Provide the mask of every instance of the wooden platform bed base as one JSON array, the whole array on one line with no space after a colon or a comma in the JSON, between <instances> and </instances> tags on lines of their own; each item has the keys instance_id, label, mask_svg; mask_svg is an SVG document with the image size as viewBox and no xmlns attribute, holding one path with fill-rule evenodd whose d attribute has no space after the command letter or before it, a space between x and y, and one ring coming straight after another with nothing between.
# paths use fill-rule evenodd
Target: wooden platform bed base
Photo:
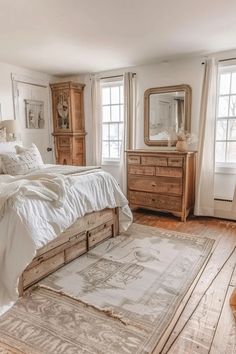
<instances>
[{"instance_id":1,"label":"wooden platform bed base","mask_svg":"<svg viewBox=\"0 0 236 354\"><path fill-rule=\"evenodd\" d=\"M24 271L21 277L20 277L18 290L21 297L25 290L32 286L41 279L50 274L59 268L83 254L101 242L111 237L113 237L119 234L119 211L117 207L113 209L105 209L101 211L88 214L83 217L78 219L74 224L54 240L38 250L36 256Z\"/></svg>"}]
</instances>

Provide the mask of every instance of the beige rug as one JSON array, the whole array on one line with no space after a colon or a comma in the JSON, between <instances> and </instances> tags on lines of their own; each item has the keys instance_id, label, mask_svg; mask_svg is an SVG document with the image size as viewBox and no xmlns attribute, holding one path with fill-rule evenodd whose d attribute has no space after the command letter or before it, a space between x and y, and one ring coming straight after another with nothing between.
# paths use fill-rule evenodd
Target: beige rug
<instances>
[{"instance_id":1,"label":"beige rug","mask_svg":"<svg viewBox=\"0 0 236 354\"><path fill-rule=\"evenodd\" d=\"M12 309L0 318L0 354L7 354L91 354L100 353L107 354L142 353L142 349L146 341L147 335L144 331L138 331L124 325L118 320L111 319L104 313L82 304L77 301L45 289L36 289L31 295L20 299Z\"/></svg>"},{"instance_id":2,"label":"beige rug","mask_svg":"<svg viewBox=\"0 0 236 354\"><path fill-rule=\"evenodd\" d=\"M138 354L151 353L157 344L157 353L162 348L181 311L182 307L187 300L211 252L214 241L210 239L133 224L128 234L107 241L48 277L40 283L40 288L33 291L31 295L18 301L14 307L0 319L0 353L49 354Z\"/></svg>"},{"instance_id":3,"label":"beige rug","mask_svg":"<svg viewBox=\"0 0 236 354\"><path fill-rule=\"evenodd\" d=\"M150 352L159 341L172 321L173 317L195 280L208 257L214 244L214 240L191 235L174 232L133 224L128 234L111 239L92 250L87 254L74 261L43 280L40 285L72 297L103 311L119 319L125 324L130 324L136 328L147 331L148 338L145 344L146 352Z\"/></svg>"}]
</instances>

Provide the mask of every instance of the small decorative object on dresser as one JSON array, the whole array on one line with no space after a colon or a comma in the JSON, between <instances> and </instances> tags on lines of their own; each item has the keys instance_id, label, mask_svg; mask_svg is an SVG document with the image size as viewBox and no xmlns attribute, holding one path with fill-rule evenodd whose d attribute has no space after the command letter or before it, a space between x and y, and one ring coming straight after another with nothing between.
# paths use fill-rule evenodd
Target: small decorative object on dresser
<instances>
[{"instance_id":1,"label":"small decorative object on dresser","mask_svg":"<svg viewBox=\"0 0 236 354\"><path fill-rule=\"evenodd\" d=\"M53 113L53 120L54 130L53 134L55 141L56 162L60 164L77 165L85 165L86 161L85 150L85 135L86 135L84 123L84 114L83 91L85 85L70 81L68 82L64 82L51 84Z\"/></svg>"},{"instance_id":2,"label":"small decorative object on dresser","mask_svg":"<svg viewBox=\"0 0 236 354\"><path fill-rule=\"evenodd\" d=\"M195 164L195 152L162 151L142 150L127 150L128 176L128 198L131 208L140 207L153 210L168 212L180 217L182 221L186 221L188 215L193 210L194 204Z\"/></svg>"}]
</instances>

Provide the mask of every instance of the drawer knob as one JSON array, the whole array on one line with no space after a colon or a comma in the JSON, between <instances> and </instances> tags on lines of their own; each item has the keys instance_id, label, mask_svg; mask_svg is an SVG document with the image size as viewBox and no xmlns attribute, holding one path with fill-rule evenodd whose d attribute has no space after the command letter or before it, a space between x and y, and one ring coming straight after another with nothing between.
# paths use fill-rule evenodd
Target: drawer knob
<instances>
[{"instance_id":1,"label":"drawer knob","mask_svg":"<svg viewBox=\"0 0 236 354\"><path fill-rule=\"evenodd\" d=\"M153 197L152 200L152 202L155 202L156 201Z\"/></svg>"},{"instance_id":2,"label":"drawer knob","mask_svg":"<svg viewBox=\"0 0 236 354\"><path fill-rule=\"evenodd\" d=\"M156 185L157 184L153 182L151 185L153 186L151 187L155 187Z\"/></svg>"}]
</instances>

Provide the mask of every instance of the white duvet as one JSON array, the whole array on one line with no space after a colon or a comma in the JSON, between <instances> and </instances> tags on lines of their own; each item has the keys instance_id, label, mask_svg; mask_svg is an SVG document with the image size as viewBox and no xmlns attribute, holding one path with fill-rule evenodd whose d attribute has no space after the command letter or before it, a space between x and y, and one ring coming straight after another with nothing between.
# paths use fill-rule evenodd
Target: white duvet
<instances>
[{"instance_id":1,"label":"white duvet","mask_svg":"<svg viewBox=\"0 0 236 354\"><path fill-rule=\"evenodd\" d=\"M120 230L126 230L132 222L132 214L128 206L128 202L119 187L116 181L111 175L100 169L92 167L82 167L49 165L44 168L29 175L13 177L6 175L0 175L0 314L4 313L18 298L17 285L19 277L25 268L35 256L36 250L49 242L75 222L77 218L91 212L109 208L120 207Z\"/></svg>"}]
</instances>

